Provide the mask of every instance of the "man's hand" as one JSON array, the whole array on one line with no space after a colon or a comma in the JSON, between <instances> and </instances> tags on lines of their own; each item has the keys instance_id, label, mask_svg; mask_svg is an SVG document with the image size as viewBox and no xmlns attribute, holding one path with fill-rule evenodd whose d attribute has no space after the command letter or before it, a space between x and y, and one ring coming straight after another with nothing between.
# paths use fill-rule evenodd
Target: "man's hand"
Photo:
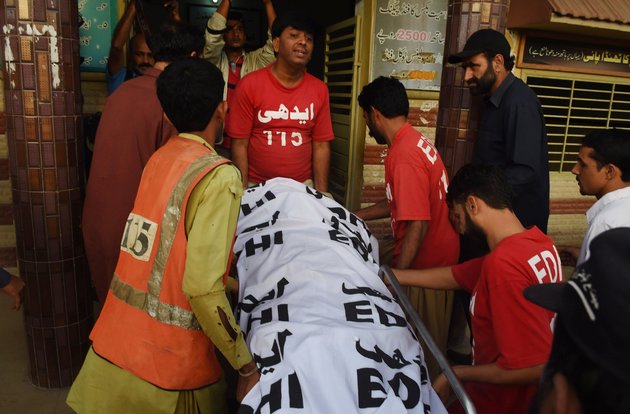
<instances>
[{"instance_id":1,"label":"man's hand","mask_svg":"<svg viewBox=\"0 0 630 414\"><path fill-rule=\"evenodd\" d=\"M164 2L164 6L166 9L171 20L177 22L181 21L181 17L179 11L179 1L177 0L168 0Z\"/></svg>"},{"instance_id":2,"label":"man's hand","mask_svg":"<svg viewBox=\"0 0 630 414\"><path fill-rule=\"evenodd\" d=\"M260 374L254 361L253 361L238 370L239 376L236 393L236 399L240 403L250 390L257 384L260 379Z\"/></svg>"},{"instance_id":3,"label":"man's hand","mask_svg":"<svg viewBox=\"0 0 630 414\"><path fill-rule=\"evenodd\" d=\"M580 253L580 248L571 246L558 246L558 249L562 265L565 266L570 266L575 267Z\"/></svg>"},{"instance_id":4,"label":"man's hand","mask_svg":"<svg viewBox=\"0 0 630 414\"><path fill-rule=\"evenodd\" d=\"M441 401L446 405L449 400L451 393L451 387L448 381L443 373L441 373L432 384L434 389L440 398Z\"/></svg>"},{"instance_id":5,"label":"man's hand","mask_svg":"<svg viewBox=\"0 0 630 414\"><path fill-rule=\"evenodd\" d=\"M7 285L1 289L9 296L12 297L14 302L10 309L16 310L16 311L20 309L22 304L22 292L25 285L22 279L15 276L11 275L11 280L8 285Z\"/></svg>"}]
</instances>

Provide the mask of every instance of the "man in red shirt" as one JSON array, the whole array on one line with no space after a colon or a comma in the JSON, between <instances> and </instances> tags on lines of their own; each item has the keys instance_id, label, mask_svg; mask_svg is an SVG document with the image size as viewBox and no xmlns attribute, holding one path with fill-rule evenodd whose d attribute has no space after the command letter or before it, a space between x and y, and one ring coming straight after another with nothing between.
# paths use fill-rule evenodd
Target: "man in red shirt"
<instances>
[{"instance_id":1,"label":"man in red shirt","mask_svg":"<svg viewBox=\"0 0 630 414\"><path fill-rule=\"evenodd\" d=\"M490 254L455 266L421 270L395 270L396 275L401 284L438 289L465 289L472 294L470 309L473 340L473 366L453 366L455 373L464 384L479 413L526 413L550 351L552 339L551 324L554 314L527 301L522 293L526 287L539 284L561 282L563 278L559 255L552 241L535 226L525 229L512 210L510 198L511 190L498 166L466 165L459 170L452 180L447 197L455 227L460 234L485 238L490 248ZM448 400L450 389L444 376L440 375L433 385L444 402ZM461 406L450 406L449 412L461 412Z\"/></svg>"},{"instance_id":2,"label":"man in red shirt","mask_svg":"<svg viewBox=\"0 0 630 414\"><path fill-rule=\"evenodd\" d=\"M381 144L387 144L389 148L385 163L386 198L374 205L355 212L359 217L369 220L390 216L395 244L394 248L393 265L398 268L424 269L439 266L448 266L457 263L459 252L459 239L448 218L449 214L446 198L448 179L441 157L433 145L407 122L409 105L404 86L396 79L380 77L364 87L358 99L371 135ZM411 288L408 293L425 324L442 350L446 349L453 297L451 292ZM434 360L428 358L427 363L432 377L438 367Z\"/></svg>"},{"instance_id":3,"label":"man in red shirt","mask_svg":"<svg viewBox=\"0 0 630 414\"><path fill-rule=\"evenodd\" d=\"M310 185L322 192L327 192L330 160L330 141L334 138L330 113L328 89L324 83L306 72L306 66L312 56L314 27L309 18L293 13L277 16L272 27L273 46L278 58L273 64L246 76L240 81L234 97L234 103L230 110L230 122L227 126L227 133L232 139L232 160L242 173L244 185L255 184L276 177L287 177Z\"/></svg>"}]
</instances>

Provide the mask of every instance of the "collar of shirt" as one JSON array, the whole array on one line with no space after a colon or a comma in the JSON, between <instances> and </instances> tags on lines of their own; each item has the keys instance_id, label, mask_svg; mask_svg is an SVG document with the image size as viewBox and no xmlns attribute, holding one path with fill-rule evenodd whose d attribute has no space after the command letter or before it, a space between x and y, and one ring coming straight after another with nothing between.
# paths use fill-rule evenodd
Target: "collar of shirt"
<instances>
[{"instance_id":1,"label":"collar of shirt","mask_svg":"<svg viewBox=\"0 0 630 414\"><path fill-rule=\"evenodd\" d=\"M408 122L406 122L396 133L392 141L392 146L394 146L399 140L400 142L400 137L406 135L408 130L413 128L413 126Z\"/></svg>"},{"instance_id":2,"label":"collar of shirt","mask_svg":"<svg viewBox=\"0 0 630 414\"><path fill-rule=\"evenodd\" d=\"M196 142L200 143L204 146L211 150L214 154L215 152L212 146L207 143L204 139L197 135L188 133L179 133L178 136L182 138L189 139Z\"/></svg>"},{"instance_id":3,"label":"collar of shirt","mask_svg":"<svg viewBox=\"0 0 630 414\"><path fill-rule=\"evenodd\" d=\"M611 192L606 194L598 200L596 202L586 213L587 221L589 225L591 224L593 219L603 210L604 210L606 206L615 201L624 198L630 198L630 186L629 186Z\"/></svg>"},{"instance_id":4,"label":"collar of shirt","mask_svg":"<svg viewBox=\"0 0 630 414\"><path fill-rule=\"evenodd\" d=\"M516 78L510 71L507 76L499 86L497 90L486 100L494 106L498 108L505 93L509 88L512 84Z\"/></svg>"}]
</instances>

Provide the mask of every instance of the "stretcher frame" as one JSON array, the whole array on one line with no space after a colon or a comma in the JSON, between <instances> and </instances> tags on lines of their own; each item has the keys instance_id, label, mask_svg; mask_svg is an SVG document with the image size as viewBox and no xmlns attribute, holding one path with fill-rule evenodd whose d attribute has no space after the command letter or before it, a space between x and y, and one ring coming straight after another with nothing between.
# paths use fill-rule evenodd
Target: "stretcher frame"
<instances>
[{"instance_id":1,"label":"stretcher frame","mask_svg":"<svg viewBox=\"0 0 630 414\"><path fill-rule=\"evenodd\" d=\"M421 336L431 353L435 358L438 364L443 371L455 395L460 402L464 410L468 414L477 414L476 409L461 383L456 376L445 357L440 350L405 293L404 293L400 284L389 266L383 264L379 270L379 275L383 280L387 280L396 294L401 305L405 311L419 335Z\"/></svg>"}]
</instances>

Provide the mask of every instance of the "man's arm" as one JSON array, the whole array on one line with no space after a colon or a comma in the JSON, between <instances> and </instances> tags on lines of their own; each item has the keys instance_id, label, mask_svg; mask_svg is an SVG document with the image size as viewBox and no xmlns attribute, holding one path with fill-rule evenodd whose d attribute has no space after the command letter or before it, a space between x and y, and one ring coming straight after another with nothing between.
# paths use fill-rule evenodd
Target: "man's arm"
<instances>
[{"instance_id":1,"label":"man's arm","mask_svg":"<svg viewBox=\"0 0 630 414\"><path fill-rule=\"evenodd\" d=\"M115 75L124 65L124 47L129 39L130 32L136 15L136 11L135 0L130 0L127 4L125 10L121 19L116 26L112 39L108 60L107 67L108 74L111 76Z\"/></svg>"},{"instance_id":2,"label":"man's arm","mask_svg":"<svg viewBox=\"0 0 630 414\"><path fill-rule=\"evenodd\" d=\"M2 291L13 299L13 303L11 309L15 310L19 310L22 304L22 291L25 285L22 279L12 275L2 268L0 268L0 287Z\"/></svg>"},{"instance_id":3,"label":"man's arm","mask_svg":"<svg viewBox=\"0 0 630 414\"><path fill-rule=\"evenodd\" d=\"M276 18L276 14L271 0L262 0L263 2L267 17L269 29L267 33L267 40L263 46L246 54L246 61L243 68L245 74L265 67L275 60L275 56L272 39L271 30L272 25Z\"/></svg>"},{"instance_id":4,"label":"man's arm","mask_svg":"<svg viewBox=\"0 0 630 414\"><path fill-rule=\"evenodd\" d=\"M317 141L313 140L313 157L312 161L313 167L313 175L314 185L317 190L321 192L328 192L328 181L330 165L330 141Z\"/></svg>"},{"instance_id":5,"label":"man's arm","mask_svg":"<svg viewBox=\"0 0 630 414\"><path fill-rule=\"evenodd\" d=\"M370 206L354 211L354 214L358 217L364 220L371 220L384 218L389 217L391 213L389 208L387 199L383 199L378 202Z\"/></svg>"},{"instance_id":6,"label":"man's arm","mask_svg":"<svg viewBox=\"0 0 630 414\"><path fill-rule=\"evenodd\" d=\"M232 160L235 166L241 171L242 179L242 183L243 187L247 187L248 183L248 149L249 139L239 139L233 138L231 142L231 152Z\"/></svg>"},{"instance_id":7,"label":"man's arm","mask_svg":"<svg viewBox=\"0 0 630 414\"><path fill-rule=\"evenodd\" d=\"M403 240L399 257L397 263L397 268L406 269L410 267L420 248L428 228L428 221L422 220L417 220L415 221L407 221L407 226Z\"/></svg>"},{"instance_id":8,"label":"man's arm","mask_svg":"<svg viewBox=\"0 0 630 414\"><path fill-rule=\"evenodd\" d=\"M216 12L222 16L223 16L226 20L231 6L231 0L222 0L219 6L218 7Z\"/></svg>"},{"instance_id":9,"label":"man's arm","mask_svg":"<svg viewBox=\"0 0 630 414\"><path fill-rule=\"evenodd\" d=\"M231 253L242 193L243 192L238 171L231 165L222 165L212 171L199 182L191 194L186 210L185 222L188 240L186 254L186 264L182 288L203 330L234 369L248 378L245 389L241 390L241 398L258 380L258 372L245 342L243 333L236 322L226 295L223 279ZM208 229L212 229L213 237L208 237Z\"/></svg>"},{"instance_id":10,"label":"man's arm","mask_svg":"<svg viewBox=\"0 0 630 414\"><path fill-rule=\"evenodd\" d=\"M459 289L463 288L457 283L450 266L418 270L416 269L393 269L393 272L401 285L408 286L413 286L426 288L444 290Z\"/></svg>"},{"instance_id":11,"label":"man's arm","mask_svg":"<svg viewBox=\"0 0 630 414\"><path fill-rule=\"evenodd\" d=\"M544 123L536 101L527 100L514 103L506 109L505 120L505 135L507 154L509 161L505 167L505 174L516 196L525 191L529 191L528 185L535 182L538 172L547 167L544 161L546 157L543 144L544 134Z\"/></svg>"},{"instance_id":12,"label":"man's arm","mask_svg":"<svg viewBox=\"0 0 630 414\"><path fill-rule=\"evenodd\" d=\"M267 17L269 30L271 30L271 28L276 17L276 13L273 5L272 0L262 0Z\"/></svg>"},{"instance_id":13,"label":"man's arm","mask_svg":"<svg viewBox=\"0 0 630 414\"><path fill-rule=\"evenodd\" d=\"M496 364L488 364L484 365L468 365L454 366L453 370L458 379L463 382L473 382L486 383L500 385L518 385L535 384L539 381L543 371L544 365L536 365L531 367L516 369L505 369L500 367ZM432 384L442 401L446 402L449 398L451 392L451 388L444 374L441 374Z\"/></svg>"},{"instance_id":14,"label":"man's arm","mask_svg":"<svg viewBox=\"0 0 630 414\"><path fill-rule=\"evenodd\" d=\"M225 42L223 38L223 32L227 26L227 17L231 4L230 0L223 0L220 4L216 12L211 15L208 21L204 35L205 43L203 53L203 58L208 60L215 65L218 66L220 62Z\"/></svg>"}]
</instances>

